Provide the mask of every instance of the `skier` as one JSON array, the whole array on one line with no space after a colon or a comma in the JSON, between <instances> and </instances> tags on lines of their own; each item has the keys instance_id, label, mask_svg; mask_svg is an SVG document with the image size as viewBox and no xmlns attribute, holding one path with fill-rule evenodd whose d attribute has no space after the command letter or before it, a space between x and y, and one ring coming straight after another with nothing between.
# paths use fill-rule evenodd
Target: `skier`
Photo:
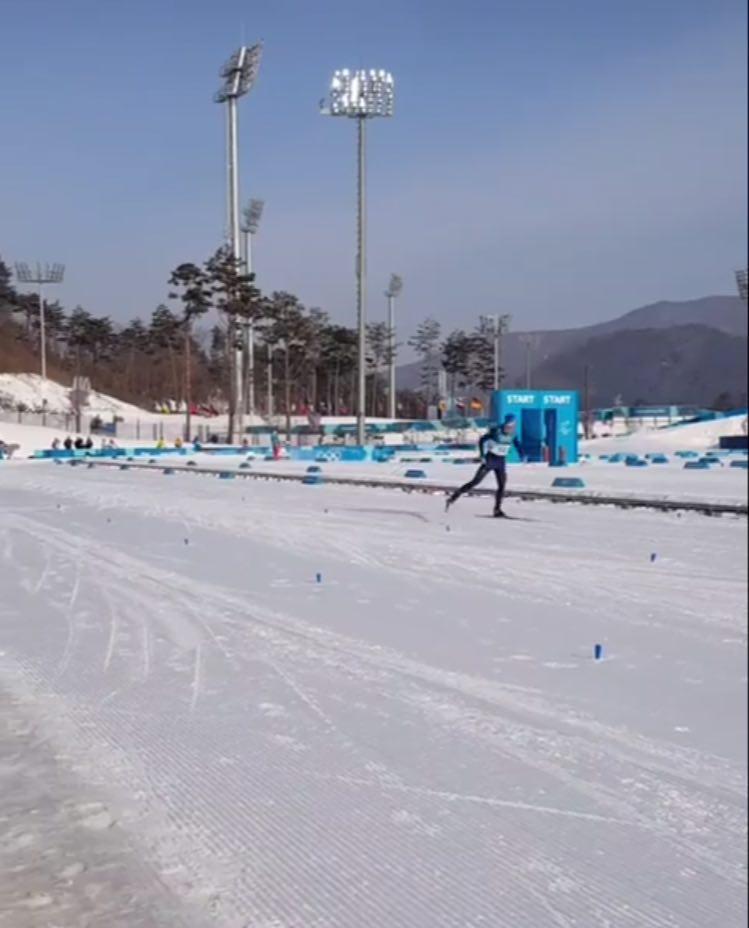
<instances>
[{"instance_id":1,"label":"skier","mask_svg":"<svg viewBox=\"0 0 749 928\"><path fill-rule=\"evenodd\" d=\"M516 435L516 417L509 413L504 419L501 426L494 425L479 439L479 453L481 462L473 478L467 483L452 493L446 501L446 510L464 494L475 488L490 472L494 472L497 484L493 515L498 518L505 517L502 506L506 482L506 457L513 446L523 458L522 447Z\"/></svg>"}]
</instances>

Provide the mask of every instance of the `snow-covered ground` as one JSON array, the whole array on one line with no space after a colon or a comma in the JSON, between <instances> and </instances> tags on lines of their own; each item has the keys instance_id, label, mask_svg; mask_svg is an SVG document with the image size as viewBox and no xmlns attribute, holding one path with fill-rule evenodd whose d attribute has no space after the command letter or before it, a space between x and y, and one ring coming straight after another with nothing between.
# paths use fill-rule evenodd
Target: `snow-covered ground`
<instances>
[{"instance_id":1,"label":"snow-covered ground","mask_svg":"<svg viewBox=\"0 0 749 928\"><path fill-rule=\"evenodd\" d=\"M64 771L63 806L77 822L66 839L91 868L49 872L27 865L47 841L32 799L0 839L0 864L26 849L23 905L17 896L17 875L0 866L0 908L9 926L130 924L100 887L112 875L112 846L119 841L129 898L158 908L163 885L180 917L194 908L219 928L594 928L729 928L746 920L746 521L509 501L507 509L523 521L491 521L486 500L463 500L445 520L441 498L356 488L216 479L11 462L0 469L0 686L24 725L11 732L14 783L42 768L34 750L42 743ZM92 829L110 840L105 851L89 847ZM604 644L604 661L592 660L594 643ZM0 815L14 793L1 789Z\"/></svg>"},{"instance_id":2,"label":"snow-covered ground","mask_svg":"<svg viewBox=\"0 0 749 928\"><path fill-rule=\"evenodd\" d=\"M706 501L746 505L747 501L747 471L730 468L730 459L705 471L685 470L683 461L677 458L665 465L651 465L645 468L631 468L624 465L595 461L559 469L541 465L513 465L509 467L508 490L550 490L555 477L581 477L585 484L584 491L603 495L688 501ZM376 480L402 482L409 470L421 470L427 476L414 481L415 485L429 484L458 486L468 481L474 474L477 465L434 462L414 463L397 461L383 463L358 463L326 462L319 465L323 476L349 477L370 477ZM249 461L253 472L272 474L304 474L311 463L287 460L267 461L261 459ZM198 465L237 470L246 457L199 453L189 457ZM493 477L489 474L481 486L489 491L494 488ZM167 464L188 467L183 456ZM413 460L414 454L404 456Z\"/></svg>"},{"instance_id":3,"label":"snow-covered ground","mask_svg":"<svg viewBox=\"0 0 749 928\"><path fill-rule=\"evenodd\" d=\"M9 445L17 445L19 449L17 453L18 457L31 455L34 451L50 448L55 438L60 439L60 431L48 427L19 424L0 420L0 440Z\"/></svg>"}]
</instances>

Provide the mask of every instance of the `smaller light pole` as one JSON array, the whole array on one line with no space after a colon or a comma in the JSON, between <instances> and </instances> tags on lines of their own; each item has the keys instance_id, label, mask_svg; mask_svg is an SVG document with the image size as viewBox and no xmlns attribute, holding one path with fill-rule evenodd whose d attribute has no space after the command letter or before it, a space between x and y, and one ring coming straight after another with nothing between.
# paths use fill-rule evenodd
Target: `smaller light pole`
<instances>
[{"instance_id":1,"label":"smaller light pole","mask_svg":"<svg viewBox=\"0 0 749 928\"><path fill-rule=\"evenodd\" d=\"M502 360L502 339L509 327L511 316L507 314L501 315L495 314L495 315L481 317L484 325L488 331L487 335L491 338L493 345L493 390L499 390L502 378L501 368Z\"/></svg>"},{"instance_id":2,"label":"smaller light pole","mask_svg":"<svg viewBox=\"0 0 749 928\"><path fill-rule=\"evenodd\" d=\"M267 380L267 418L270 425L274 412L273 389L273 347L270 342L266 342L267 358L266 370Z\"/></svg>"},{"instance_id":3,"label":"smaller light pole","mask_svg":"<svg viewBox=\"0 0 749 928\"><path fill-rule=\"evenodd\" d=\"M735 271L735 275L738 292L741 299L745 302L747 302L749 298L749 274L746 268Z\"/></svg>"},{"instance_id":4,"label":"smaller light pole","mask_svg":"<svg viewBox=\"0 0 749 928\"><path fill-rule=\"evenodd\" d=\"M243 238L243 262L246 275L254 274L253 263L253 237L257 233L264 206L264 201L259 199L251 199L243 211L241 230ZM245 397L244 408L251 417L255 415L254 328L254 322L251 320L243 325L243 366L246 370L245 385Z\"/></svg>"},{"instance_id":5,"label":"smaller light pole","mask_svg":"<svg viewBox=\"0 0 749 928\"><path fill-rule=\"evenodd\" d=\"M40 320L40 341L41 375L43 379L47 379L46 350L45 306L43 295L43 286L47 284L60 284L64 277L64 265L59 263L42 265L38 262L34 272L26 263L20 262L15 265L18 282L37 285L38 289Z\"/></svg>"},{"instance_id":6,"label":"smaller light pole","mask_svg":"<svg viewBox=\"0 0 749 928\"><path fill-rule=\"evenodd\" d=\"M392 274L385 295L388 301L388 354L389 376L388 416L391 420L396 418L396 351L395 300L403 290L403 280L398 274Z\"/></svg>"},{"instance_id":7,"label":"smaller light pole","mask_svg":"<svg viewBox=\"0 0 749 928\"><path fill-rule=\"evenodd\" d=\"M532 354L536 346L536 338L532 335L528 334L521 337L520 341L525 346L525 390L531 390L532 386Z\"/></svg>"}]
</instances>

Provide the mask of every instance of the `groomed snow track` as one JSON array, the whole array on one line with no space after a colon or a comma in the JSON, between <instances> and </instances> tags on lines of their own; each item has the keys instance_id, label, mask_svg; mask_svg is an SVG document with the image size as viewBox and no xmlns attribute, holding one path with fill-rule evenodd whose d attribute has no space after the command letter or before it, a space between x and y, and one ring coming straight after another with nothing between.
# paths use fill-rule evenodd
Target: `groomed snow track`
<instances>
[{"instance_id":1,"label":"groomed snow track","mask_svg":"<svg viewBox=\"0 0 749 928\"><path fill-rule=\"evenodd\" d=\"M666 512L689 511L711 516L732 515L746 517L749 511L747 504L693 500L662 499L650 497L636 497L578 491L567 492L551 490L509 489L505 496L526 501L548 501L558 503L576 503L589 505L612 506L628 509L652 509ZM178 472L218 476L228 473L235 477L296 482L304 482L305 474L277 473L216 467L175 465L165 461L157 464L121 460L115 461L96 461L94 466ZM361 476L346 476L321 474L324 484L376 488L395 489L407 492L450 494L456 486L431 481L384 479ZM469 495L494 497L494 490L477 488ZM87 466L85 459L74 459L75 466Z\"/></svg>"}]
</instances>

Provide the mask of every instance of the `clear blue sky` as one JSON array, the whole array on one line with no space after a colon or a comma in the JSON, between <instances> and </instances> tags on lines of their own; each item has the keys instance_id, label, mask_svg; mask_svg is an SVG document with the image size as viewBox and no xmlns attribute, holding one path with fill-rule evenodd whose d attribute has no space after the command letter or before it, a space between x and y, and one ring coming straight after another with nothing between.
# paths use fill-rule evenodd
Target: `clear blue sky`
<instances>
[{"instance_id":1,"label":"clear blue sky","mask_svg":"<svg viewBox=\"0 0 749 928\"><path fill-rule=\"evenodd\" d=\"M385 67L396 75L396 117L370 125L370 316L382 317L387 274L397 270L406 280L401 306L406 327L431 314L448 326L471 326L478 313L510 312L515 329L571 325L608 318L646 302L733 291L732 271L746 256L746 13L744 0L383 0L369 3L301 0L0 0L0 86L4 89L0 133L0 254L7 260L61 260L68 266L61 299L120 320L147 313L166 296L168 271L179 262L206 258L224 235L224 113L212 100L219 67L241 41L263 40L265 51L257 87L240 103L242 194L267 200L256 252L258 283L265 289L286 288L344 321L353 321L354 127L346 120L323 119L316 110L333 68Z\"/></svg>"}]
</instances>

